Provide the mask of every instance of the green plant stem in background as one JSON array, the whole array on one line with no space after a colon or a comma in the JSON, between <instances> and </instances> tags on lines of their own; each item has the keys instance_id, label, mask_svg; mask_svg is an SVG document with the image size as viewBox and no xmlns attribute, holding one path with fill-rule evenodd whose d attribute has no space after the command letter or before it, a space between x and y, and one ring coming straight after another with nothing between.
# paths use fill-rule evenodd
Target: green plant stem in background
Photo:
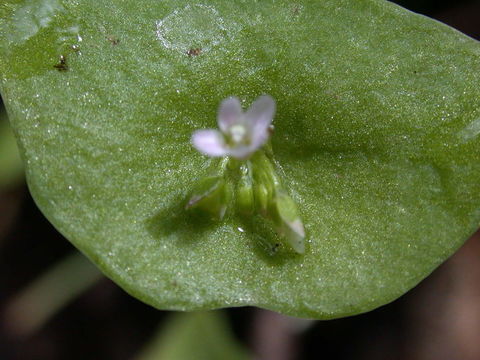
<instances>
[{"instance_id":1,"label":"green plant stem in background","mask_svg":"<svg viewBox=\"0 0 480 360\"><path fill-rule=\"evenodd\" d=\"M11 300L5 312L5 321L10 330L17 335L22 336L27 336L32 334L41 327L54 315L71 301L102 278L102 274L95 268L85 256L77 252L63 259L58 263L54 265L43 274L36 279Z\"/></svg>"},{"instance_id":2,"label":"green plant stem in background","mask_svg":"<svg viewBox=\"0 0 480 360\"><path fill-rule=\"evenodd\" d=\"M233 336L224 313L220 311L181 313L171 314L169 321L162 326L136 358L135 356L135 360L188 360L192 359L199 360L244 360L251 359L247 352L237 341Z\"/></svg>"}]
</instances>

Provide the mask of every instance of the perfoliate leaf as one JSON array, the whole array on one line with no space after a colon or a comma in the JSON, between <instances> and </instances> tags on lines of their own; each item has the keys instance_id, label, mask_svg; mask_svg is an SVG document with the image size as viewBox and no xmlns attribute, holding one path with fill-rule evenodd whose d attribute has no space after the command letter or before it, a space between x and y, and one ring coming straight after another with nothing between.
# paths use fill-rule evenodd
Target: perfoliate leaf
<instances>
[{"instance_id":1,"label":"perfoliate leaf","mask_svg":"<svg viewBox=\"0 0 480 360\"><path fill-rule=\"evenodd\" d=\"M250 305L259 306L295 316L325 319L361 313L391 301L418 283L449 256L478 228L480 217L480 44L444 25L380 0L221 1L149 0L106 1L102 0L8 0L0 5L0 88L25 161L29 187L39 207L59 231L131 294L158 308L191 310ZM219 103L229 96L237 96L248 104L262 94L272 95L277 105L272 142L273 155L283 171L282 183L299 207L307 236L305 255L265 251L264 242L276 243L275 234L259 225L247 226L242 216L227 216L222 223L205 222L185 214L184 204L197 179L207 176L206 159L189 144L193 131L215 127Z\"/></svg>"}]
</instances>

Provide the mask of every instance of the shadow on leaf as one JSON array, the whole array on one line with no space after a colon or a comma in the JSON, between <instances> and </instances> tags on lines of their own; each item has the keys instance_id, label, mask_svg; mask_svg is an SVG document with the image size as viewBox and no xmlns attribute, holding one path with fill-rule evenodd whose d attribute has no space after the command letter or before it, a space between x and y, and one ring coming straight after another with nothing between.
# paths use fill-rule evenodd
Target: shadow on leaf
<instances>
[{"instance_id":1,"label":"shadow on leaf","mask_svg":"<svg viewBox=\"0 0 480 360\"><path fill-rule=\"evenodd\" d=\"M185 201L178 201L174 200L170 205L162 209L146 220L147 228L149 232L155 239L159 240L165 238L173 237L178 242L184 245L193 243L207 230L218 224L207 215L199 211L187 211L185 208Z\"/></svg>"},{"instance_id":2,"label":"shadow on leaf","mask_svg":"<svg viewBox=\"0 0 480 360\"><path fill-rule=\"evenodd\" d=\"M283 265L284 263L294 261L299 259L301 260L303 256L297 254L292 250L287 247L285 243L273 229L273 224L268 220L258 215L256 216L242 218L240 222L245 233L249 234L249 241L252 245L252 248L255 252L262 260L271 265Z\"/></svg>"},{"instance_id":3,"label":"shadow on leaf","mask_svg":"<svg viewBox=\"0 0 480 360\"><path fill-rule=\"evenodd\" d=\"M230 218L220 221L212 219L209 215L201 211L189 210L185 209L186 200L180 201L173 199L170 205L158 211L151 217L146 220L146 226L148 231L155 239L159 240L167 238L171 238L180 246L193 246L203 237L204 233L215 228L215 227L224 225L225 221L229 223L236 220ZM245 240L251 250L262 260L271 265L282 265L287 262L292 261L301 260L303 256L297 254L288 248L275 232L270 221L260 216L254 216L248 217L238 216L238 224L246 236ZM239 239L232 239L233 242Z\"/></svg>"}]
</instances>

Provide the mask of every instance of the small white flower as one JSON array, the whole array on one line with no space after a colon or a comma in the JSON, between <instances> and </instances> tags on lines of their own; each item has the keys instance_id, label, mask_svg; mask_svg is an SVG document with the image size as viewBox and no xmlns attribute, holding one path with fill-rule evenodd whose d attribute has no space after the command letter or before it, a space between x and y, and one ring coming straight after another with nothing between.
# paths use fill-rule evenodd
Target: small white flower
<instances>
[{"instance_id":1,"label":"small white flower","mask_svg":"<svg viewBox=\"0 0 480 360\"><path fill-rule=\"evenodd\" d=\"M246 159L262 146L267 140L269 136L269 128L275 112L275 102L273 98L267 95L263 95L257 99L245 113L242 111L241 104L238 98L232 97L223 100L220 106L217 119L220 131L215 129L199 130L194 133L192 137L192 144L197 150L206 155L214 157L231 156L238 159Z\"/></svg>"}]
</instances>

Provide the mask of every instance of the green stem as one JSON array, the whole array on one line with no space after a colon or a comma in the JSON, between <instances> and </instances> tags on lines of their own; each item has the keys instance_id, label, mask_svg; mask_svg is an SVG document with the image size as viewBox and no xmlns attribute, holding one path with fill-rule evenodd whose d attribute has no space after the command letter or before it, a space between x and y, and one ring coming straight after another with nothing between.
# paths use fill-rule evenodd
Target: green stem
<instances>
[{"instance_id":1,"label":"green stem","mask_svg":"<svg viewBox=\"0 0 480 360\"><path fill-rule=\"evenodd\" d=\"M82 254L77 252L63 259L30 284L12 299L5 313L5 318L7 325L14 333L20 336L26 336L30 335L40 328L46 323L60 310L103 277L102 273Z\"/></svg>"}]
</instances>

